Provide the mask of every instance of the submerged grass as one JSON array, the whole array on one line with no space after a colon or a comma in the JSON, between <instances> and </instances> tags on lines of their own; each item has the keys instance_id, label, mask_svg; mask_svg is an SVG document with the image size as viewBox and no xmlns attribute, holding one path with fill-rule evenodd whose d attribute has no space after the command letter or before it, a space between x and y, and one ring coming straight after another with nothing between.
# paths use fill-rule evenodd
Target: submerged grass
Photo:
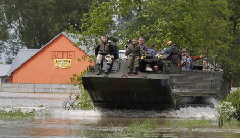
<instances>
[{"instance_id":1,"label":"submerged grass","mask_svg":"<svg viewBox=\"0 0 240 138\"><path fill-rule=\"evenodd\" d=\"M118 137L148 137L152 135L154 131L158 128L158 125L156 120L146 120L142 122L135 122L131 124L126 128L118 131L114 130L116 131L97 131L95 130L93 134L93 131L89 130L86 131L86 130L82 132L86 137L103 137L107 138Z\"/></svg>"},{"instance_id":2,"label":"submerged grass","mask_svg":"<svg viewBox=\"0 0 240 138\"><path fill-rule=\"evenodd\" d=\"M8 111L4 110L0 110L0 119L16 118L23 118L34 117L35 115L35 111L34 109L30 111L26 112L24 112L19 109L15 109Z\"/></svg>"},{"instance_id":3,"label":"submerged grass","mask_svg":"<svg viewBox=\"0 0 240 138\"><path fill-rule=\"evenodd\" d=\"M160 133L157 132L159 128L169 128L173 129L178 128L187 128L190 130L195 127L201 127L206 126L210 124L209 120L207 120L203 118L203 119L198 120L196 119L181 120L177 121L169 121L162 126L159 125L156 120L148 119L142 122L134 122L128 126L128 127L121 130L117 130L111 131L111 129L107 130L109 131L97 130L91 130L83 131L84 136L89 137L104 137L108 138L117 137L155 137L160 136ZM192 132L190 131L189 131L190 133Z\"/></svg>"},{"instance_id":4,"label":"submerged grass","mask_svg":"<svg viewBox=\"0 0 240 138\"><path fill-rule=\"evenodd\" d=\"M194 119L195 120L190 119L186 120L174 121L170 121L165 124L166 127L175 128L180 128L178 127L182 128L186 127L188 128L197 127L206 126L210 124L209 120L207 120L203 118L203 119L198 120Z\"/></svg>"},{"instance_id":5,"label":"submerged grass","mask_svg":"<svg viewBox=\"0 0 240 138\"><path fill-rule=\"evenodd\" d=\"M217 128L217 126L212 124L211 120L207 120L204 118L200 118L202 119L196 119L178 120L174 120L168 121L164 124L163 125L159 125L156 120L148 119L144 121L134 122L128 126L126 128L122 127L115 129L113 125L111 128L105 129L85 130L81 131L81 135L83 135L86 137L103 137L107 138L118 137L116 138L123 137L142 137L140 138L149 137L158 137L162 136L161 129L172 130L179 129L179 131L185 130L187 129L188 130L186 134L187 134L191 135L194 131L193 130L200 128L210 128L208 129L214 128L212 127ZM238 121L236 119L235 121L231 121L225 124L224 124L223 128L235 129L239 129L240 125Z\"/></svg>"},{"instance_id":6,"label":"submerged grass","mask_svg":"<svg viewBox=\"0 0 240 138\"><path fill-rule=\"evenodd\" d=\"M121 136L132 137L145 137L150 136L150 135L154 130L158 128L158 125L156 120L146 120L143 122L135 122L129 126L130 127L126 129L121 132Z\"/></svg>"}]
</instances>

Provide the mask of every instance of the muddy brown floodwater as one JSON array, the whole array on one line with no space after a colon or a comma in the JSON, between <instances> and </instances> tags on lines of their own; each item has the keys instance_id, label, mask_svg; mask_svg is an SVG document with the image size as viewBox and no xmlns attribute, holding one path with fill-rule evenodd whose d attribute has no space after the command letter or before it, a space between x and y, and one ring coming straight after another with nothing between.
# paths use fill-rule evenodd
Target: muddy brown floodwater
<instances>
[{"instance_id":1,"label":"muddy brown floodwater","mask_svg":"<svg viewBox=\"0 0 240 138\"><path fill-rule=\"evenodd\" d=\"M12 118L0 119L0 137L105 137L107 136L114 137L114 135L108 135L119 133L129 128L130 125L136 122L144 122L146 119L158 123L157 128L151 131L149 137L186 138L196 137L209 138L240 138L240 127L227 128L219 128L217 119L215 109L208 107L199 107L195 108L191 107L183 108L179 110L157 111L124 110L107 110L103 111L95 110L86 111L78 110L64 110L62 107L62 103L70 98L68 94L57 94L35 93L6 93L0 92L0 108L6 110L13 109L29 110L36 109L36 116L28 118ZM187 124L185 127L183 122L190 120L200 120L202 119L207 120L208 123L204 125L194 126ZM180 125L173 125L178 123Z\"/></svg>"}]
</instances>

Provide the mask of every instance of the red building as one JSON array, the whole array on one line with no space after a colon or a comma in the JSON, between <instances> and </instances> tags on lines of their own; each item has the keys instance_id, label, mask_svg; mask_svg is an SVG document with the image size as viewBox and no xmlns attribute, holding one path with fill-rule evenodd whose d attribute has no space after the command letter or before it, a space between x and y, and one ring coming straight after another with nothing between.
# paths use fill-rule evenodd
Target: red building
<instances>
[{"instance_id":1,"label":"red building","mask_svg":"<svg viewBox=\"0 0 240 138\"><path fill-rule=\"evenodd\" d=\"M13 83L31 83L64 84L71 83L70 78L75 74L79 74L85 70L86 70L88 66L94 64L91 60L90 55L83 51L84 47L78 47L74 45L74 40L64 33L61 33L40 49L21 49L15 59L9 71L10 81Z\"/></svg>"}]
</instances>

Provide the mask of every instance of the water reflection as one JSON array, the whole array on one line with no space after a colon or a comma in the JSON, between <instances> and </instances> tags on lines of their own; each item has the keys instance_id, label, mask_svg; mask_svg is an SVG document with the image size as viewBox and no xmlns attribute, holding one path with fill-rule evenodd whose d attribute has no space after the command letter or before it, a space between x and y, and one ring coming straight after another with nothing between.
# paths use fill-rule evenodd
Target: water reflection
<instances>
[{"instance_id":1,"label":"water reflection","mask_svg":"<svg viewBox=\"0 0 240 138\"><path fill-rule=\"evenodd\" d=\"M0 137L53 137L51 136L60 137L84 137L82 136L91 137L99 136L103 137L108 136L113 136L128 128L131 123L138 122L142 122L148 118L137 118L115 117L101 117L97 120L92 118L72 119L51 118L33 119L24 119L8 120L0 121ZM240 129L219 129L216 125L216 120L211 120L209 126L197 127L179 127L181 128L175 127L167 127L166 123L170 121L175 122L181 121L184 119L162 118L150 118L150 120L156 121L158 125L158 128L150 133L152 137L204 137L208 138L229 137L229 138L236 137L236 138L240 137Z\"/></svg>"}]
</instances>

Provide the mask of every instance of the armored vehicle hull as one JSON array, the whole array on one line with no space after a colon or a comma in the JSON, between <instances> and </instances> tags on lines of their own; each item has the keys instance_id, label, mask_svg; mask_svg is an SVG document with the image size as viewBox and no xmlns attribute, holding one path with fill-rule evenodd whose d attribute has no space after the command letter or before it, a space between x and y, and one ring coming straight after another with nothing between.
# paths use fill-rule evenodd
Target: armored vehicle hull
<instances>
[{"instance_id":1,"label":"armored vehicle hull","mask_svg":"<svg viewBox=\"0 0 240 138\"><path fill-rule=\"evenodd\" d=\"M169 108L178 108L181 106L191 105L192 106L207 105L211 105L211 99L220 99L225 98L230 89L229 84L224 81L222 71L204 71L200 70L182 71L167 61L157 60L142 60L140 66L142 67L138 75L127 75L127 61L123 60L115 61L112 67L112 71L107 75L103 74L97 75L95 70L93 67L83 78L83 86L88 92L92 100L95 107L105 108L112 109L139 109L144 110L155 109L159 110ZM157 72L151 71L145 71L146 64L152 66L152 64L158 65L162 67ZM103 62L103 70L105 64ZM167 65L168 69L165 68Z\"/></svg>"}]
</instances>

